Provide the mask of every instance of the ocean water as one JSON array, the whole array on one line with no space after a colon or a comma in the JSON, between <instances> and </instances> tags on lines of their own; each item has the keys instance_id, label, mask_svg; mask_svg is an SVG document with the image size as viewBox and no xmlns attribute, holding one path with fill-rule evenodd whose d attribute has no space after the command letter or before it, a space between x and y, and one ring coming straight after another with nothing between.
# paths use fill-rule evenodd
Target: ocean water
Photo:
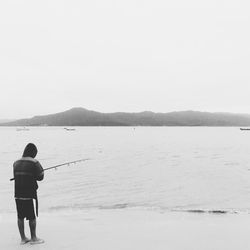
<instances>
[{"instance_id":1,"label":"ocean water","mask_svg":"<svg viewBox=\"0 0 250 250\"><path fill-rule=\"evenodd\" d=\"M44 212L82 210L87 209L153 209L162 211L217 212L250 212L250 131L241 131L235 127L226 128L202 127L76 127L76 131L67 131L61 127L31 127L29 131L18 131L12 127L0 127L0 134L1 141L0 148L0 196L1 200L0 213L9 212L15 212L15 205L13 197L13 182L8 181L12 176L12 165L14 161L21 157L22 151L27 143L32 142L36 144L39 150L37 158L45 168L58 164L83 158L89 158L89 161L62 167L55 170L46 171L44 181L38 183L39 209Z\"/></svg>"}]
</instances>

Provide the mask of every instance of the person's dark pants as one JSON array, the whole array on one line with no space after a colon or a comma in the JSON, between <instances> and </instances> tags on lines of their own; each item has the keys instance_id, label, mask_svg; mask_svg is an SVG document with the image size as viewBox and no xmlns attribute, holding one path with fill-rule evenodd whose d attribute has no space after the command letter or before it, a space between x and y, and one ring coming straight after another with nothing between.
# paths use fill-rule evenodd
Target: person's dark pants
<instances>
[{"instance_id":1,"label":"person's dark pants","mask_svg":"<svg viewBox=\"0 0 250 250\"><path fill-rule=\"evenodd\" d=\"M22 219L26 218L26 220L34 220L36 218L34 208L33 199L27 200L15 199L16 203L16 206L18 219Z\"/></svg>"}]
</instances>

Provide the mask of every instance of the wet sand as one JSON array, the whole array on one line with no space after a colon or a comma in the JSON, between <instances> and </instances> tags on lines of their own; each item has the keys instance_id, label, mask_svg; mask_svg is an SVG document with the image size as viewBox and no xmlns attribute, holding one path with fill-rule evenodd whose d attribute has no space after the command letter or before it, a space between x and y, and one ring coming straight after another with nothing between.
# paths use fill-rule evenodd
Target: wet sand
<instances>
[{"instance_id":1,"label":"wet sand","mask_svg":"<svg viewBox=\"0 0 250 250\"><path fill-rule=\"evenodd\" d=\"M29 243L21 246L18 231L16 224L16 214L0 214L0 232L1 236L0 249L8 250L25 249L64 250L62 249L83 250L130 250L134 249L139 250L227 250L243 250L250 249L250 214L207 214L176 212L143 211L118 209L116 210L97 210L50 213L40 213L38 220L37 231L38 237L44 239L46 243L39 245L30 245ZM29 237L29 229L26 221L26 233Z\"/></svg>"}]
</instances>

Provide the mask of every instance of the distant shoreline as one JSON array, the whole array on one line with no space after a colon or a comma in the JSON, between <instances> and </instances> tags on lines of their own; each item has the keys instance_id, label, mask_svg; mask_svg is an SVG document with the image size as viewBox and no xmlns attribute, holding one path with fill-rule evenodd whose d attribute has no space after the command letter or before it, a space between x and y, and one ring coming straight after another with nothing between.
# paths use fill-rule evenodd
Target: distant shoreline
<instances>
[{"instance_id":1,"label":"distant shoreline","mask_svg":"<svg viewBox=\"0 0 250 250\"><path fill-rule=\"evenodd\" d=\"M176 125L167 126L167 125L158 126L138 125L139 126L130 125L116 126L115 124L114 126L110 125L101 126L93 125L73 125L69 126L59 125L50 125L46 126L32 125L28 125L24 127L33 128L53 128L51 127L64 128L66 127L71 128L71 127L78 128L90 127L103 128L111 127L124 128L122 127L131 128L239 128L237 129L244 128L250 128L250 124L249 126L238 126L231 125L219 126L213 125L215 126L202 125L196 126L198 125L182 125L184 126ZM13 125L1 125L0 123L0 128L19 128L23 126Z\"/></svg>"},{"instance_id":2,"label":"distant shoreline","mask_svg":"<svg viewBox=\"0 0 250 250\"><path fill-rule=\"evenodd\" d=\"M246 127L250 126L250 114L219 113L214 113L195 111L183 111L164 113L156 113L147 111L136 113L127 113L123 112L109 113L102 113L82 108L72 108L72 109L59 113L34 117L26 119L21 119L9 122L0 123L0 126L23 126L21 127L30 126L62 126L66 127L73 126L83 126L122 127L126 126L133 127L138 127L142 126L149 127L192 127Z\"/></svg>"}]
</instances>

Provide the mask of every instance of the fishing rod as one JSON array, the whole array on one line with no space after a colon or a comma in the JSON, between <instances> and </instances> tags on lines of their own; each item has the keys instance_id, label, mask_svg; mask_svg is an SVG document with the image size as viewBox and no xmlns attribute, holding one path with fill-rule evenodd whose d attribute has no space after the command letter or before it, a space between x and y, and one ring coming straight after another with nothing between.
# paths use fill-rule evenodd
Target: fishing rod
<instances>
[{"instance_id":1,"label":"fishing rod","mask_svg":"<svg viewBox=\"0 0 250 250\"><path fill-rule=\"evenodd\" d=\"M90 160L89 158L86 158L82 159L73 161L60 164L50 167L43 169L43 171L49 170L51 169L55 169L55 170L60 167L63 166L72 164L76 164L76 163L85 161ZM10 181L12 181L16 178L11 178Z\"/></svg>"}]
</instances>

